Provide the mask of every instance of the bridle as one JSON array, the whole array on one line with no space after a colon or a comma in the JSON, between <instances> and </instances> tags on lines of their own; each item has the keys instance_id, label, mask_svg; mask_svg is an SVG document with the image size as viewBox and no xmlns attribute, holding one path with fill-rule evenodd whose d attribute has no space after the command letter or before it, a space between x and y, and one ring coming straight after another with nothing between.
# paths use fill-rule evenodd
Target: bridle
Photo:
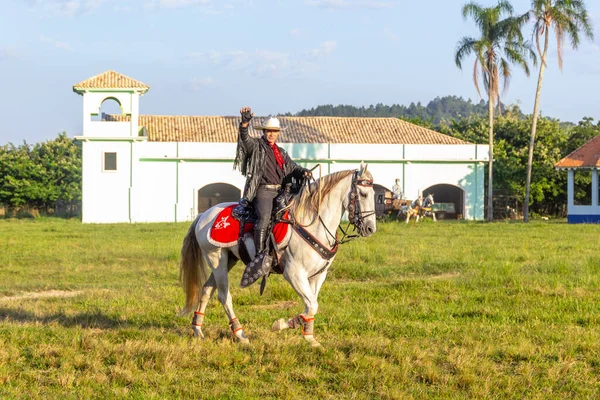
<instances>
[{"instance_id":1,"label":"bridle","mask_svg":"<svg viewBox=\"0 0 600 400\"><path fill-rule=\"evenodd\" d=\"M360 179L358 170L354 172L349 196L348 213L349 222L356 227L357 231L361 229L363 225L364 219L376 213L373 211L362 211L360 206L358 186L373 188L373 179Z\"/></svg>"},{"instance_id":2,"label":"bridle","mask_svg":"<svg viewBox=\"0 0 600 400\"><path fill-rule=\"evenodd\" d=\"M340 224L338 227L342 234L340 239L337 234L334 235L326 226L320 215L318 215L318 219L331 239L333 239L333 244L325 245L306 230L304 226L300 224L293 217L293 227L298 233L314 250L318 252L323 259L329 260L335 256L339 245L359 237L361 235L356 233L349 234L349 229L350 225L354 226L356 231L359 232L364 224L364 219L374 214L375 210L369 211L362 211L360 206L358 186L367 187L373 187L373 179L361 179L358 170L354 171L349 196L349 203L347 208L349 220L345 230ZM311 278L319 274L329 266L329 262L326 265L310 277Z\"/></svg>"}]
</instances>

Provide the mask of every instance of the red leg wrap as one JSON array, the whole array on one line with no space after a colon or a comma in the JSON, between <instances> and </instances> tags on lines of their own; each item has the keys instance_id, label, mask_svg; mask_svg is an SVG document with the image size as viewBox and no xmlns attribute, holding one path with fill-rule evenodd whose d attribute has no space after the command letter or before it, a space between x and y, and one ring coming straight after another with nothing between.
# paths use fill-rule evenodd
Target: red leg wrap
<instances>
[{"instance_id":1,"label":"red leg wrap","mask_svg":"<svg viewBox=\"0 0 600 400\"><path fill-rule=\"evenodd\" d=\"M194 316L192 321L192 325L195 326L201 327L203 325L204 313L203 313L196 311L195 313L194 311Z\"/></svg>"},{"instance_id":2,"label":"red leg wrap","mask_svg":"<svg viewBox=\"0 0 600 400\"><path fill-rule=\"evenodd\" d=\"M294 329L298 327L303 326L303 330L304 330L304 326L308 323L310 323L314 325L314 317L309 318L307 317L303 314L299 314L288 321L288 324L291 329ZM312 327L311 330L312 332Z\"/></svg>"},{"instance_id":3,"label":"red leg wrap","mask_svg":"<svg viewBox=\"0 0 600 400\"><path fill-rule=\"evenodd\" d=\"M235 318L230 321L230 327L233 334L242 329L242 325L241 324L237 319L238 318Z\"/></svg>"}]
</instances>

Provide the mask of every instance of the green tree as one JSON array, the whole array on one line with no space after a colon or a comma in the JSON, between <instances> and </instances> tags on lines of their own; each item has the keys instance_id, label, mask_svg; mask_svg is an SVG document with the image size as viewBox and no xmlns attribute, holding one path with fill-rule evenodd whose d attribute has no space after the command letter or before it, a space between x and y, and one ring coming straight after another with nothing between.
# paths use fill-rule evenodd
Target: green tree
<instances>
[{"instance_id":1,"label":"green tree","mask_svg":"<svg viewBox=\"0 0 600 400\"><path fill-rule=\"evenodd\" d=\"M524 69L525 73L529 76L529 68L526 61L528 56L532 57L535 63L535 56L530 47L523 39L521 29L527 19L527 15L512 17L513 7L507 0L500 0L495 7L483 7L473 2L465 4L462 9L463 18L471 16L480 30L480 38L464 37L459 41L455 55L455 61L457 66L462 69L462 61L471 54L475 53L475 60L473 72L473 78L476 89L480 95L479 84L479 72L480 68L485 91L488 95L489 141L490 158L488 168L488 206L487 221L493 221L493 172L494 138L494 105L499 104L500 92L500 81L503 81L504 91L508 88L512 73L511 64L516 64ZM506 18L502 19L507 14Z\"/></svg>"},{"instance_id":2,"label":"green tree","mask_svg":"<svg viewBox=\"0 0 600 400\"><path fill-rule=\"evenodd\" d=\"M535 99L530 139L526 183L526 191L524 205L524 223L529 221L529 206L534 148L539 110L539 104L543 78L546 65L550 30L554 30L556 35L558 62L559 68L562 72L563 61L562 56L562 49L565 36L570 38L572 48L576 50L580 41L579 36L582 31L588 38L593 39L593 30L586 9L584 0L533 0L530 14L535 20L533 32L536 40L537 48L541 60ZM539 43L542 37L544 41L543 49Z\"/></svg>"},{"instance_id":3,"label":"green tree","mask_svg":"<svg viewBox=\"0 0 600 400\"><path fill-rule=\"evenodd\" d=\"M25 141L21 146L16 146L11 143L0 147L0 203L12 209L28 206L38 209L45 209L54 208L57 200L70 201L81 199L81 148L75 144L74 139L69 139L65 133L60 133L57 139L29 146Z\"/></svg>"}]
</instances>

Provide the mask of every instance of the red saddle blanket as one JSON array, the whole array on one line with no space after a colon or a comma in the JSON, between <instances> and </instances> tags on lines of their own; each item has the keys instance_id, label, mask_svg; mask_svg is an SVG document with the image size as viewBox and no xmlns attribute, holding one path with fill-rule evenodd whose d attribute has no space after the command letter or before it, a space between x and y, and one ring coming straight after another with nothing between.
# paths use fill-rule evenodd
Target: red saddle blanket
<instances>
[{"instance_id":1,"label":"red saddle blanket","mask_svg":"<svg viewBox=\"0 0 600 400\"><path fill-rule=\"evenodd\" d=\"M209 232L209 238L212 243L218 246L223 246L234 245L237 241L240 230L240 222L231 215L232 210L237 205L232 205L222 210L216 218ZM284 240L289 228L289 223L280 222L275 225L272 230L276 243L279 244ZM246 223L244 227L243 233L251 232L253 229L253 223ZM282 218L285 220L289 219L289 213L287 210Z\"/></svg>"}]
</instances>

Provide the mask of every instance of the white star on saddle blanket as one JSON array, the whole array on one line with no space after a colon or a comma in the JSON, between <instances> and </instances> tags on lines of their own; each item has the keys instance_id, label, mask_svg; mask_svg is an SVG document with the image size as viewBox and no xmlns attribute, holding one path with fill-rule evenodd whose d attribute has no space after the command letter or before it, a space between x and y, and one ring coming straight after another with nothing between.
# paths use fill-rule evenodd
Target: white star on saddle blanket
<instances>
[{"instance_id":1,"label":"white star on saddle blanket","mask_svg":"<svg viewBox=\"0 0 600 400\"><path fill-rule=\"evenodd\" d=\"M227 218L228 220L229 216L224 216L226 217L222 217L220 221L214 225L214 229L223 229L227 227L232 224L229 222L227 222Z\"/></svg>"}]
</instances>

